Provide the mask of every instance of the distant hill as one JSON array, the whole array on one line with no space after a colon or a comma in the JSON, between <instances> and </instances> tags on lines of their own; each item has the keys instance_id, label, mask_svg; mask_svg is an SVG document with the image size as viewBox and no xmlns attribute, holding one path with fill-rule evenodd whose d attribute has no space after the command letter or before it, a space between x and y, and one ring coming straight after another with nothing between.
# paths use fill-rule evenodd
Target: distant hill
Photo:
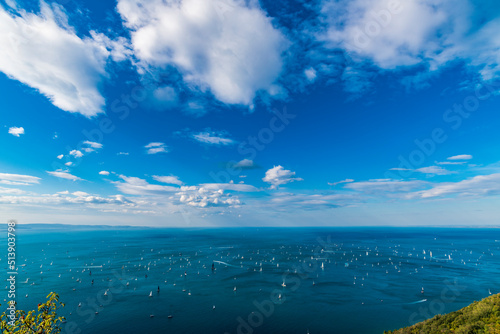
<instances>
[{"instance_id":1,"label":"distant hill","mask_svg":"<svg viewBox=\"0 0 500 334\"><path fill-rule=\"evenodd\" d=\"M428 320L416 324L412 326L393 331L385 331L384 334L433 334L454 333L452 334L500 333L500 294L496 294L479 301L477 301L466 307L454 312L444 315L438 315Z\"/></svg>"}]
</instances>

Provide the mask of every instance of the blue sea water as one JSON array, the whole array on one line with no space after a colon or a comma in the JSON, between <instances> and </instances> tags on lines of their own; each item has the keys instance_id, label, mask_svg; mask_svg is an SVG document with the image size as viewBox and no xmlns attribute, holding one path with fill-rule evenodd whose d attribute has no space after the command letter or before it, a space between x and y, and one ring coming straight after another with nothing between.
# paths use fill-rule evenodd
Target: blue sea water
<instances>
[{"instance_id":1,"label":"blue sea water","mask_svg":"<svg viewBox=\"0 0 500 334\"><path fill-rule=\"evenodd\" d=\"M410 325L439 313L451 312L500 290L499 273L500 229L430 228L263 228L189 229L36 227L19 225L17 229L16 252L18 267L16 298L18 309L34 309L50 291L56 291L66 306L59 312L68 320L63 326L63 333L364 333L377 333ZM6 246L0 262L7 272ZM3 309L9 299L5 289L1 301ZM6 245L5 232L0 238L1 245Z\"/></svg>"}]
</instances>

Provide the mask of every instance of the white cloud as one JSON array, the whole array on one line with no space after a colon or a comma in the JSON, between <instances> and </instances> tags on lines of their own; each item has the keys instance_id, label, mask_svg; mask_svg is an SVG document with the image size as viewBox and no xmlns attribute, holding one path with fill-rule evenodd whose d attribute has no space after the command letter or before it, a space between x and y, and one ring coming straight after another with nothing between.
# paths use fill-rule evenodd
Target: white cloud
<instances>
[{"instance_id":1,"label":"white cloud","mask_svg":"<svg viewBox=\"0 0 500 334\"><path fill-rule=\"evenodd\" d=\"M221 184L212 184L207 187L203 185L199 187L198 186L182 187L180 192L176 193L180 203L190 206L202 208L221 206L239 206L241 202L238 197L233 195L224 193L224 190L220 188L225 187Z\"/></svg>"},{"instance_id":2,"label":"white cloud","mask_svg":"<svg viewBox=\"0 0 500 334\"><path fill-rule=\"evenodd\" d=\"M28 175L14 174L4 173L0 173L0 184L19 185L27 185L38 184L41 179L41 178L33 176Z\"/></svg>"},{"instance_id":3,"label":"white cloud","mask_svg":"<svg viewBox=\"0 0 500 334\"><path fill-rule=\"evenodd\" d=\"M70 166L73 165L73 162L66 162L65 164L66 166Z\"/></svg>"},{"instance_id":4,"label":"white cloud","mask_svg":"<svg viewBox=\"0 0 500 334\"><path fill-rule=\"evenodd\" d=\"M77 150L71 150L69 154L75 157L75 158L79 158L83 156L83 153L81 151Z\"/></svg>"},{"instance_id":5,"label":"white cloud","mask_svg":"<svg viewBox=\"0 0 500 334\"><path fill-rule=\"evenodd\" d=\"M11 188L0 187L0 194L18 195L24 194L25 192L19 189Z\"/></svg>"},{"instance_id":6,"label":"white cloud","mask_svg":"<svg viewBox=\"0 0 500 334\"><path fill-rule=\"evenodd\" d=\"M145 146L148 150L147 149L147 154L168 153L168 151L169 153L168 148L164 143L158 142L152 142Z\"/></svg>"},{"instance_id":7,"label":"white cloud","mask_svg":"<svg viewBox=\"0 0 500 334\"><path fill-rule=\"evenodd\" d=\"M47 171L47 173L53 176L64 179L73 180L71 181L84 180L72 174L71 174L67 171L59 170L55 170L57 171Z\"/></svg>"},{"instance_id":8,"label":"white cloud","mask_svg":"<svg viewBox=\"0 0 500 334\"><path fill-rule=\"evenodd\" d=\"M422 198L429 198L450 195L473 196L500 195L500 173L496 173L494 174L476 176L462 181L456 182L441 183L436 185L431 189L418 192L417 195Z\"/></svg>"},{"instance_id":9,"label":"white cloud","mask_svg":"<svg viewBox=\"0 0 500 334\"><path fill-rule=\"evenodd\" d=\"M231 182L232 183L212 183L202 184L199 186L209 190L215 191L222 190L227 191L248 192L256 192L260 191L254 186L240 183L236 184Z\"/></svg>"},{"instance_id":10,"label":"white cloud","mask_svg":"<svg viewBox=\"0 0 500 334\"><path fill-rule=\"evenodd\" d=\"M40 205L49 206L53 205L56 210L60 210L61 209L60 205L68 205L72 206L77 205L82 205L89 208L97 208L108 205L115 206L135 207L136 204L122 195L115 195L107 197L100 197L102 196L88 194L84 192L75 192L69 196L68 190L63 192L59 192L55 194L42 194L44 195L32 194L29 196L0 196L0 203L6 203L10 205L14 204L21 205L35 205L38 209ZM82 206L76 206L75 209L80 210Z\"/></svg>"},{"instance_id":11,"label":"white cloud","mask_svg":"<svg viewBox=\"0 0 500 334\"><path fill-rule=\"evenodd\" d=\"M444 175L455 174L456 172L448 170L438 166L431 166L427 167L424 167L416 169L415 171L418 172L425 174L434 175Z\"/></svg>"},{"instance_id":12,"label":"white cloud","mask_svg":"<svg viewBox=\"0 0 500 334\"><path fill-rule=\"evenodd\" d=\"M105 101L97 88L102 77L106 76L105 67L109 52L103 44L93 38L87 37L81 38L77 36L73 28L69 27L67 23L67 17L62 7L56 4L51 6L42 1L40 5L41 9L38 15L21 10L16 14L10 14L4 8L0 6L0 46L0 71L4 73L9 77L36 89L51 100L54 105L66 111L73 112L78 112L88 117L96 115L102 111Z\"/></svg>"},{"instance_id":13,"label":"white cloud","mask_svg":"<svg viewBox=\"0 0 500 334\"><path fill-rule=\"evenodd\" d=\"M119 177L125 182L112 182L120 191L126 194L137 195L148 195L166 193L171 192L175 192L180 190L180 188L171 186L154 185L147 182L146 180L135 177L128 177L121 174Z\"/></svg>"},{"instance_id":14,"label":"white cloud","mask_svg":"<svg viewBox=\"0 0 500 334\"><path fill-rule=\"evenodd\" d=\"M85 192L79 191L75 191L77 192L73 192L72 195L79 197L86 196L90 195L89 194Z\"/></svg>"},{"instance_id":15,"label":"white cloud","mask_svg":"<svg viewBox=\"0 0 500 334\"><path fill-rule=\"evenodd\" d=\"M61 154L57 156L57 159L61 159L65 156L62 154Z\"/></svg>"},{"instance_id":16,"label":"white cloud","mask_svg":"<svg viewBox=\"0 0 500 334\"><path fill-rule=\"evenodd\" d=\"M315 81L316 77L317 77L317 73L315 69L311 67L305 70L304 73L309 82L311 82Z\"/></svg>"},{"instance_id":17,"label":"white cloud","mask_svg":"<svg viewBox=\"0 0 500 334\"><path fill-rule=\"evenodd\" d=\"M184 183L176 176L158 176L154 175L153 177L156 181L168 184L182 185Z\"/></svg>"},{"instance_id":18,"label":"white cloud","mask_svg":"<svg viewBox=\"0 0 500 334\"><path fill-rule=\"evenodd\" d=\"M237 142L233 140L228 138L222 137L226 134L222 133L212 132L206 131L208 132L202 132L195 134L192 135L192 138L202 143L210 144L215 145L224 145L222 146L232 145L236 143Z\"/></svg>"},{"instance_id":19,"label":"white cloud","mask_svg":"<svg viewBox=\"0 0 500 334\"><path fill-rule=\"evenodd\" d=\"M500 29L500 18L484 10L480 2L465 0L450 1L442 0L426 1L422 0L389 1L383 0L343 0L339 1L326 1L322 11L329 28L324 39L334 48L339 47L343 49L356 61L361 62L368 60L383 69L395 69L402 66L425 65L431 72L458 60L475 70L486 80L490 80L500 75L500 57L498 50L500 43L497 33Z\"/></svg>"},{"instance_id":20,"label":"white cloud","mask_svg":"<svg viewBox=\"0 0 500 334\"><path fill-rule=\"evenodd\" d=\"M446 158L448 159L446 160L470 160L474 157L472 155L464 154L462 155L458 155Z\"/></svg>"},{"instance_id":21,"label":"white cloud","mask_svg":"<svg viewBox=\"0 0 500 334\"><path fill-rule=\"evenodd\" d=\"M424 181L414 180L410 181L406 181L389 179L373 179L373 180L354 182L346 184L344 188L358 191L363 192L368 194L391 193L398 193L402 192L405 193L426 186L428 183Z\"/></svg>"},{"instance_id":22,"label":"white cloud","mask_svg":"<svg viewBox=\"0 0 500 334\"><path fill-rule=\"evenodd\" d=\"M103 144L95 142L89 141L84 141L83 144L89 145L91 147L95 149L101 149L103 146Z\"/></svg>"},{"instance_id":23,"label":"white cloud","mask_svg":"<svg viewBox=\"0 0 500 334\"><path fill-rule=\"evenodd\" d=\"M434 162L439 165L462 165L468 162L464 161L449 161L437 162L438 161Z\"/></svg>"},{"instance_id":24,"label":"white cloud","mask_svg":"<svg viewBox=\"0 0 500 334\"><path fill-rule=\"evenodd\" d=\"M8 133L14 135L12 136L21 137L19 136L25 133L25 131L23 127L22 127L11 127L8 129Z\"/></svg>"},{"instance_id":25,"label":"white cloud","mask_svg":"<svg viewBox=\"0 0 500 334\"><path fill-rule=\"evenodd\" d=\"M344 183L347 183L354 182L354 179L345 179L337 182L329 183L328 184L328 185L333 186Z\"/></svg>"},{"instance_id":26,"label":"white cloud","mask_svg":"<svg viewBox=\"0 0 500 334\"><path fill-rule=\"evenodd\" d=\"M254 164L253 160L247 159L243 159L235 164L234 167L237 168L248 169L252 169L256 167L255 162Z\"/></svg>"},{"instance_id":27,"label":"white cloud","mask_svg":"<svg viewBox=\"0 0 500 334\"><path fill-rule=\"evenodd\" d=\"M117 155L129 155L129 153L127 152L121 152L117 153Z\"/></svg>"},{"instance_id":28,"label":"white cloud","mask_svg":"<svg viewBox=\"0 0 500 334\"><path fill-rule=\"evenodd\" d=\"M153 93L156 99L162 102L174 104L177 102L178 98L177 94L174 88L170 86L166 86L164 87L160 87L156 89Z\"/></svg>"},{"instance_id":29,"label":"white cloud","mask_svg":"<svg viewBox=\"0 0 500 334\"><path fill-rule=\"evenodd\" d=\"M301 181L304 179L294 177L296 173L289 170L285 170L282 166L278 165L266 171L265 177L262 180L267 183L271 183L271 189L277 189L281 185L289 183L295 181Z\"/></svg>"},{"instance_id":30,"label":"white cloud","mask_svg":"<svg viewBox=\"0 0 500 334\"><path fill-rule=\"evenodd\" d=\"M208 88L217 99L225 103L251 105L252 101L259 90L269 90L281 72L282 66L281 52L288 46L285 37L274 27L264 11L257 7L257 2L245 2L241 0L183 0L159 1L119 0L117 8L127 27L131 29L132 45L136 56L143 67L159 69L173 66L181 72L186 83L204 90Z\"/></svg>"},{"instance_id":31,"label":"white cloud","mask_svg":"<svg viewBox=\"0 0 500 334\"><path fill-rule=\"evenodd\" d=\"M105 175L106 176L110 174L110 172L106 171L101 171L100 170L99 175Z\"/></svg>"}]
</instances>

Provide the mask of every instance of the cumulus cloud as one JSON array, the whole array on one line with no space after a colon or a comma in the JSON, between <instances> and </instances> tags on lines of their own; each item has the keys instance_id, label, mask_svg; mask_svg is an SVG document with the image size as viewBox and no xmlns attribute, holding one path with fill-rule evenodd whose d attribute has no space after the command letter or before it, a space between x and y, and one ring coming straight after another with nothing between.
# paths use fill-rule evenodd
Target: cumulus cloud
<instances>
[{"instance_id":1,"label":"cumulus cloud","mask_svg":"<svg viewBox=\"0 0 500 334\"><path fill-rule=\"evenodd\" d=\"M8 133L14 135L12 136L21 137L19 136L25 133L25 131L23 127L22 127L11 127L8 129Z\"/></svg>"},{"instance_id":2,"label":"cumulus cloud","mask_svg":"<svg viewBox=\"0 0 500 334\"><path fill-rule=\"evenodd\" d=\"M57 156L57 160L58 158L59 160L63 158L64 156L65 155L61 154Z\"/></svg>"},{"instance_id":3,"label":"cumulus cloud","mask_svg":"<svg viewBox=\"0 0 500 334\"><path fill-rule=\"evenodd\" d=\"M4 173L0 173L0 183L2 184L17 185L28 185L37 184L40 182L41 178L33 176L28 175L14 174Z\"/></svg>"},{"instance_id":4,"label":"cumulus cloud","mask_svg":"<svg viewBox=\"0 0 500 334\"><path fill-rule=\"evenodd\" d=\"M47 171L47 173L53 176L64 179L73 180L71 181L84 180L72 174L71 174L67 171L59 170L55 170L57 171Z\"/></svg>"},{"instance_id":5,"label":"cumulus cloud","mask_svg":"<svg viewBox=\"0 0 500 334\"><path fill-rule=\"evenodd\" d=\"M500 18L494 16L478 2L466 0L449 1L443 0L428 1L422 0L389 1L381 0L342 0L340 1L325 1L322 11L328 26L328 32L324 38L331 47L344 49L354 61L361 62L368 61L385 70L390 70L405 66L423 65L427 70L434 71L458 60L475 70L485 80L490 80L500 75L500 56L497 51L500 46L497 32L500 28Z\"/></svg>"},{"instance_id":6,"label":"cumulus cloud","mask_svg":"<svg viewBox=\"0 0 500 334\"><path fill-rule=\"evenodd\" d=\"M265 177L262 180L267 183L271 183L271 189L277 189L281 185L296 181L303 181L303 179L294 177L296 173L289 170L284 169L282 166L278 165L266 171Z\"/></svg>"},{"instance_id":7,"label":"cumulus cloud","mask_svg":"<svg viewBox=\"0 0 500 334\"><path fill-rule=\"evenodd\" d=\"M154 175L153 178L154 179L159 182L169 184L181 185L184 183L176 176L158 176Z\"/></svg>"},{"instance_id":8,"label":"cumulus cloud","mask_svg":"<svg viewBox=\"0 0 500 334\"><path fill-rule=\"evenodd\" d=\"M145 146L148 150L147 149L147 154L168 153L169 152L168 148L164 143L158 142L152 142Z\"/></svg>"},{"instance_id":9,"label":"cumulus cloud","mask_svg":"<svg viewBox=\"0 0 500 334\"><path fill-rule=\"evenodd\" d=\"M110 172L106 171L102 170L104 171L100 171L99 174L99 175L103 175L106 176L110 174Z\"/></svg>"},{"instance_id":10,"label":"cumulus cloud","mask_svg":"<svg viewBox=\"0 0 500 334\"><path fill-rule=\"evenodd\" d=\"M76 158L78 158L83 157L83 153L81 151L77 150L72 150L68 153L71 155L75 157Z\"/></svg>"},{"instance_id":11,"label":"cumulus cloud","mask_svg":"<svg viewBox=\"0 0 500 334\"><path fill-rule=\"evenodd\" d=\"M242 204L238 197L231 194L224 193L224 189L221 188L221 184L214 184L207 186L203 185L199 186L181 187L181 191L176 194L180 203L190 206L202 208L220 206L238 206Z\"/></svg>"},{"instance_id":12,"label":"cumulus cloud","mask_svg":"<svg viewBox=\"0 0 500 334\"><path fill-rule=\"evenodd\" d=\"M0 71L4 73L9 77L19 81L37 90L48 98L56 106L63 110L71 112L77 112L89 117L101 112L106 101L98 89L102 77L106 76L105 67L110 53L100 41L90 37L80 38L67 23L67 17L62 7L56 4L49 5L42 1L40 7L40 14L34 14L20 9L15 15L10 13L0 6L0 46Z\"/></svg>"},{"instance_id":13,"label":"cumulus cloud","mask_svg":"<svg viewBox=\"0 0 500 334\"><path fill-rule=\"evenodd\" d=\"M206 132L202 132L198 133L192 135L192 138L202 143L213 145L217 145L226 146L236 144L236 141L233 140L229 138L225 138L226 134L222 132L204 131Z\"/></svg>"},{"instance_id":14,"label":"cumulus cloud","mask_svg":"<svg viewBox=\"0 0 500 334\"><path fill-rule=\"evenodd\" d=\"M161 69L172 67L179 71L187 84L203 91L208 89L216 98L224 103L250 105L259 90L269 91L281 72L282 66L282 53L287 47L286 38L272 25L271 20L262 9L258 8L257 2L247 2L240 0L219 1L215 0L177 0L161 1L119 0L117 8L126 26L131 30L133 52L142 66L151 69Z\"/></svg>"}]
</instances>

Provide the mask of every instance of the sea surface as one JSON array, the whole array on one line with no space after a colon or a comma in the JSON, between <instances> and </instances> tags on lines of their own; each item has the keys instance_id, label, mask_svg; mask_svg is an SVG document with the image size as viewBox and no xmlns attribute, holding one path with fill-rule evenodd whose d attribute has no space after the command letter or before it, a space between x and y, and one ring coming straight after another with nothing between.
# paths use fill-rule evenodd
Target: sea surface
<instances>
[{"instance_id":1,"label":"sea surface","mask_svg":"<svg viewBox=\"0 0 500 334\"><path fill-rule=\"evenodd\" d=\"M16 288L17 307L21 309L34 309L53 290L66 305L59 313L67 318L62 333L348 333L377 333L410 325L439 313L451 312L490 295L500 292L500 229L430 228L273 228L191 229L38 227L17 225L16 250L18 270ZM4 245L0 261L7 289L7 255L6 232L2 231L0 242ZM5 289L0 301L4 310L9 298Z\"/></svg>"}]
</instances>

